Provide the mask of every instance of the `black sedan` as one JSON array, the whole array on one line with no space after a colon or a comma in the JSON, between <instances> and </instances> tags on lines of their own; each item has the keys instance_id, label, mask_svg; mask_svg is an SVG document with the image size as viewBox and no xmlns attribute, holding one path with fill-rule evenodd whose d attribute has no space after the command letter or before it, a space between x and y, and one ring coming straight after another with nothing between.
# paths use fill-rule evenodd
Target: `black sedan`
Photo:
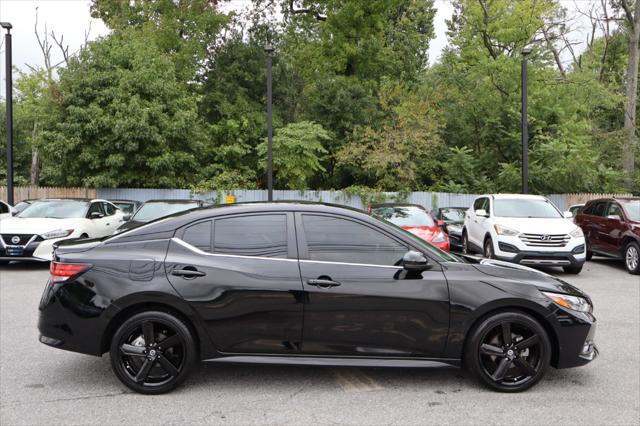
<instances>
[{"instance_id":1,"label":"black sedan","mask_svg":"<svg viewBox=\"0 0 640 426\"><path fill-rule=\"evenodd\" d=\"M102 240L65 242L55 249L50 278L40 302L40 341L53 347L99 356L109 351L114 372L125 385L138 392L153 394L169 391L183 381L198 360L216 363L257 363L401 367L466 366L481 382L498 391L512 392L525 390L540 380L548 367L565 368L586 364L597 356L594 338L596 322L588 295L560 280L528 268L498 261L461 258L445 253L400 228L358 211L324 204L282 203L222 205L181 213Z\"/></svg>"}]
</instances>

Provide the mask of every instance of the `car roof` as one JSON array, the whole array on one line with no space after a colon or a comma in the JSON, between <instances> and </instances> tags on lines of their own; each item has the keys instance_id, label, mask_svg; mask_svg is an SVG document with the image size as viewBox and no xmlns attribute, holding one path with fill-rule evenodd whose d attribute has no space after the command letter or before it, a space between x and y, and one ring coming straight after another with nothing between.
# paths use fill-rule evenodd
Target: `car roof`
<instances>
[{"instance_id":1,"label":"car roof","mask_svg":"<svg viewBox=\"0 0 640 426\"><path fill-rule=\"evenodd\" d=\"M136 200L120 199L109 199L111 200L106 200L113 203L119 202L124 203L141 203L141 202Z\"/></svg>"},{"instance_id":2,"label":"car roof","mask_svg":"<svg viewBox=\"0 0 640 426\"><path fill-rule=\"evenodd\" d=\"M196 199L151 199L153 200L148 200L143 203L157 203L161 202L168 203L198 203L202 202L202 200Z\"/></svg>"},{"instance_id":3,"label":"car roof","mask_svg":"<svg viewBox=\"0 0 640 426\"><path fill-rule=\"evenodd\" d=\"M505 194L485 194L476 198L487 197L492 197L495 199L518 199L541 200L546 200L546 197L540 195L524 194Z\"/></svg>"},{"instance_id":4,"label":"car roof","mask_svg":"<svg viewBox=\"0 0 640 426\"><path fill-rule=\"evenodd\" d=\"M426 208L423 206L418 204L408 203L371 203L371 208L393 207L417 207L424 210ZM328 205L332 205L330 204L325 204Z\"/></svg>"},{"instance_id":5,"label":"car roof","mask_svg":"<svg viewBox=\"0 0 640 426\"><path fill-rule=\"evenodd\" d=\"M211 205L177 213L171 216L152 221L145 225L115 236L111 239L122 241L135 240L142 235L156 235L160 238L164 238L169 234L173 235L175 229L200 220L233 214L242 214L276 212L301 211L316 213L335 213L346 216L368 220L373 220L369 214L362 210L346 206L327 203L322 203L294 200L296 201L253 202Z\"/></svg>"}]
</instances>

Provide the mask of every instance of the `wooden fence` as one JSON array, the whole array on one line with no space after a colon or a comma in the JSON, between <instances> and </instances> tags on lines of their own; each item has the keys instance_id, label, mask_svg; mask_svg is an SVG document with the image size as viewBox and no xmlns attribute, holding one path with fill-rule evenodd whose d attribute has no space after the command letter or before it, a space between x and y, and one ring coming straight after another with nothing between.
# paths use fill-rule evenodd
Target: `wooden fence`
<instances>
[{"instance_id":1,"label":"wooden fence","mask_svg":"<svg viewBox=\"0 0 640 426\"><path fill-rule=\"evenodd\" d=\"M633 195L631 194L616 194L594 193L566 193L565 196L566 208L576 204L583 204L590 200L601 198L624 197L628 197Z\"/></svg>"},{"instance_id":2,"label":"wooden fence","mask_svg":"<svg viewBox=\"0 0 640 426\"><path fill-rule=\"evenodd\" d=\"M50 187L28 186L19 186L14 188L14 203L27 199L52 198L96 198L96 188L70 187ZM7 199L7 194L6 187L0 187L0 199L5 200Z\"/></svg>"}]
</instances>

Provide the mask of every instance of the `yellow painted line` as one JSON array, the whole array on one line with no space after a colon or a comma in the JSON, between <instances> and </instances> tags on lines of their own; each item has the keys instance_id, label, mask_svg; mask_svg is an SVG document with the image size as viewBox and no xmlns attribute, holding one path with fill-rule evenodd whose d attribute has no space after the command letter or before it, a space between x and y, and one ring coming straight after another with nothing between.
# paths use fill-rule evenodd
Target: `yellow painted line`
<instances>
[{"instance_id":1,"label":"yellow painted line","mask_svg":"<svg viewBox=\"0 0 640 426\"><path fill-rule=\"evenodd\" d=\"M348 392L366 392L382 390L383 386L374 379L362 371L355 369L335 369L333 373L336 381L343 391Z\"/></svg>"}]
</instances>

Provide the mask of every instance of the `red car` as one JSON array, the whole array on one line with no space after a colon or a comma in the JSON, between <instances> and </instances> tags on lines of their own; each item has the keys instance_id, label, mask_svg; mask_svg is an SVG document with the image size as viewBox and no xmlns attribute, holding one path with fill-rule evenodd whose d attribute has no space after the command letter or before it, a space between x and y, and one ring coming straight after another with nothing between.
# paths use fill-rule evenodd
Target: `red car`
<instances>
[{"instance_id":1,"label":"red car","mask_svg":"<svg viewBox=\"0 0 640 426\"><path fill-rule=\"evenodd\" d=\"M421 205L405 204L378 204L369 206L369 212L375 216L381 218L401 227L426 241L444 251L450 251L450 242L448 237L441 227L443 222L436 222L431 215Z\"/></svg>"},{"instance_id":2,"label":"red car","mask_svg":"<svg viewBox=\"0 0 640 426\"><path fill-rule=\"evenodd\" d=\"M589 201L577 216L575 222L584 232L587 245L587 261L595 254L624 259L627 270L633 274L640 274L640 198L636 197L631 198L606 198Z\"/></svg>"}]
</instances>

